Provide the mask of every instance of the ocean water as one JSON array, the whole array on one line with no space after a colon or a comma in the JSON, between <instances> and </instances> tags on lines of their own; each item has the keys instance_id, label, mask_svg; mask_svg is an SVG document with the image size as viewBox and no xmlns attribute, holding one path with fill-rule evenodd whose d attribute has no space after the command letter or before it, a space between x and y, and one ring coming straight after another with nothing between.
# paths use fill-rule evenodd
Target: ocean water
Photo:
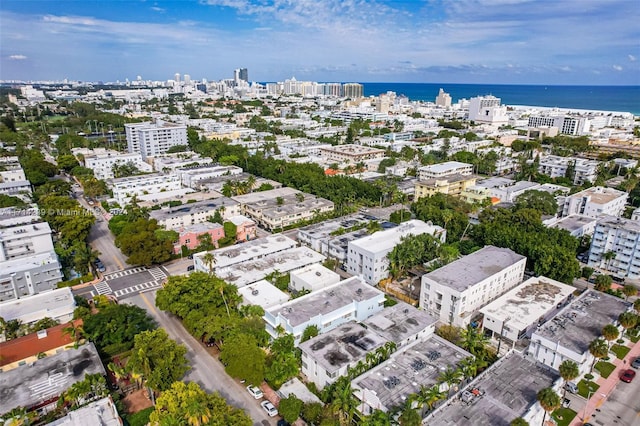
<instances>
[{"instance_id":1,"label":"ocean water","mask_svg":"<svg viewBox=\"0 0 640 426\"><path fill-rule=\"evenodd\" d=\"M478 96L491 95L501 98L502 105L522 105L595 110L630 112L640 117L640 86L580 86L504 85L411 83L379 83L364 83L364 96L377 95L388 91L392 91L399 95L404 95L410 99L434 102L440 88L450 94L454 103L463 98L467 99Z\"/></svg>"}]
</instances>

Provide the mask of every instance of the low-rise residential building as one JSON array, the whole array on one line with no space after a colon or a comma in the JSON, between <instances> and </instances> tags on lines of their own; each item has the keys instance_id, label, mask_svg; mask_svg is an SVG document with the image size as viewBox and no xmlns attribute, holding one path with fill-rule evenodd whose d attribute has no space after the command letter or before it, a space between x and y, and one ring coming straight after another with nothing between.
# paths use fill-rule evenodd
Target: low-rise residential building
<instances>
[{"instance_id":1,"label":"low-rise residential building","mask_svg":"<svg viewBox=\"0 0 640 426\"><path fill-rule=\"evenodd\" d=\"M620 191L612 188L600 187L592 187L571 195L564 197L564 204L562 216L577 215L575 214L596 218L604 215L621 216L624 211L628 196L626 192Z\"/></svg>"},{"instance_id":2,"label":"low-rise residential building","mask_svg":"<svg viewBox=\"0 0 640 426\"><path fill-rule=\"evenodd\" d=\"M47 413L56 407L58 398L74 384L83 380L87 374L96 374L107 375L97 350L91 341L76 349L72 348L53 355L38 359L29 364L18 367L0 374L0 413L6 413L17 407L23 407L28 411L36 410L40 413Z\"/></svg>"},{"instance_id":3,"label":"low-rise residential building","mask_svg":"<svg viewBox=\"0 0 640 426\"><path fill-rule=\"evenodd\" d=\"M257 237L257 226L254 220L242 215L234 215L236 216L227 217L226 221L233 223L236 227L236 242L242 242L252 240Z\"/></svg>"},{"instance_id":4,"label":"low-rise residential building","mask_svg":"<svg viewBox=\"0 0 640 426\"><path fill-rule=\"evenodd\" d=\"M237 174L233 174L207 178L198 180L195 189L206 192L216 192L222 194L226 183L228 182L232 184L239 183L247 183L252 177L256 180L252 188L259 188L263 185L268 185L273 188L276 189L282 188L282 184L279 182L259 177L254 176L248 173L243 173Z\"/></svg>"},{"instance_id":5,"label":"low-rise residential building","mask_svg":"<svg viewBox=\"0 0 640 426\"><path fill-rule=\"evenodd\" d=\"M437 240L444 242L446 238L446 231L442 227L418 220L410 220L396 227L374 233L348 243L347 270L350 274L361 276L368 284L375 285L389 276L389 261L386 255L408 235L416 235L427 234L431 235Z\"/></svg>"},{"instance_id":6,"label":"low-rise residential building","mask_svg":"<svg viewBox=\"0 0 640 426\"><path fill-rule=\"evenodd\" d=\"M436 409L424 419L423 423L432 426L454 426L467 424L477 426L508 426L515 418L523 418L528 424L535 425L540 424L545 414L544 410L537 401L537 393L545 388L552 388L558 392L562 382L556 373L526 358L518 352L512 351L505 356L501 358L464 388L459 397Z\"/></svg>"},{"instance_id":7,"label":"low-rise residential building","mask_svg":"<svg viewBox=\"0 0 640 426\"><path fill-rule=\"evenodd\" d=\"M0 161L0 195L16 196L26 201L31 201L29 196L32 192L31 184L27 179L24 171L19 162L19 158L14 156L9 157L3 157Z\"/></svg>"},{"instance_id":8,"label":"low-rise residential building","mask_svg":"<svg viewBox=\"0 0 640 426\"><path fill-rule=\"evenodd\" d=\"M292 334L298 343L304 331L308 326L315 325L321 334L331 330L351 320L362 321L379 312L384 308L385 294L379 290L370 286L358 277L353 277L333 285L266 310L264 318L267 332L274 338L278 337L280 328L284 329L284 332Z\"/></svg>"},{"instance_id":9,"label":"low-rise residential building","mask_svg":"<svg viewBox=\"0 0 640 426\"><path fill-rule=\"evenodd\" d=\"M313 292L340 282L340 275L325 267L320 264L313 264L290 273L290 282L289 287L295 291L308 291Z\"/></svg>"},{"instance_id":10,"label":"low-rise residential building","mask_svg":"<svg viewBox=\"0 0 640 426\"><path fill-rule=\"evenodd\" d=\"M383 158L386 152L382 149L353 144L344 144L346 145L327 146L320 148L320 152L323 159L328 162L345 163L353 164L364 161L379 158Z\"/></svg>"},{"instance_id":11,"label":"low-rise residential building","mask_svg":"<svg viewBox=\"0 0 640 426\"><path fill-rule=\"evenodd\" d=\"M215 215L217 210L224 220L239 215L240 211L239 204L230 198L224 197L214 199L210 199L193 203L184 204L174 207L170 207L157 210L152 210L149 215L150 219L156 219L158 224L167 229L172 229L176 230L185 227L206 222Z\"/></svg>"},{"instance_id":12,"label":"low-rise residential building","mask_svg":"<svg viewBox=\"0 0 640 426\"><path fill-rule=\"evenodd\" d=\"M44 426L84 426L89 425L112 426L122 426L123 422L119 415L115 404L110 396L94 401L78 409L69 412L63 417Z\"/></svg>"},{"instance_id":13,"label":"low-rise residential building","mask_svg":"<svg viewBox=\"0 0 640 426\"><path fill-rule=\"evenodd\" d=\"M442 322L461 327L468 325L479 309L522 282L527 258L508 249L491 246L485 246L484 248L461 258L422 276L420 307L438 317Z\"/></svg>"},{"instance_id":14,"label":"low-rise residential building","mask_svg":"<svg viewBox=\"0 0 640 426\"><path fill-rule=\"evenodd\" d=\"M399 302L395 305L387 308L363 321L365 326L379 335L387 341L393 342L398 348L408 345L418 340L425 340L435 333L435 326L437 319L423 310L418 309L407 303Z\"/></svg>"},{"instance_id":15,"label":"low-rise residential building","mask_svg":"<svg viewBox=\"0 0 640 426\"><path fill-rule=\"evenodd\" d=\"M74 347L74 339L69 333L65 332L65 328L71 327L72 323L64 323L53 327L0 343L0 372L5 372L10 370L35 361L44 354L49 356ZM75 320L72 326L79 327L82 325L82 320Z\"/></svg>"},{"instance_id":16,"label":"low-rise residential building","mask_svg":"<svg viewBox=\"0 0 640 426\"><path fill-rule=\"evenodd\" d=\"M18 258L22 258L42 253L54 253L54 248L52 238L52 230L47 222L41 222L37 223L25 224L11 226L0 230L0 264L4 261Z\"/></svg>"},{"instance_id":17,"label":"low-rise residential building","mask_svg":"<svg viewBox=\"0 0 640 426\"><path fill-rule=\"evenodd\" d=\"M440 193L458 197L467 189L476 185L477 176L461 175L449 175L444 177L415 181L415 192L414 197L416 200L422 198L431 196Z\"/></svg>"},{"instance_id":18,"label":"low-rise residential building","mask_svg":"<svg viewBox=\"0 0 640 426\"><path fill-rule=\"evenodd\" d=\"M17 197L23 199L23 201L30 199L30 194L32 193L30 181L26 180L22 181L0 181L0 194L10 196Z\"/></svg>"},{"instance_id":19,"label":"low-rise residential building","mask_svg":"<svg viewBox=\"0 0 640 426\"><path fill-rule=\"evenodd\" d=\"M473 174L473 165L471 164L454 161L447 161L447 162L431 165L420 167L418 170L418 174L419 180L423 181L431 179L438 179L453 175L458 175L469 176Z\"/></svg>"},{"instance_id":20,"label":"low-rise residential building","mask_svg":"<svg viewBox=\"0 0 640 426\"><path fill-rule=\"evenodd\" d=\"M153 122L131 123L125 124L125 130L128 148L128 153L140 153L143 159L166 153L172 146L188 145L186 125L172 123L161 120L157 120Z\"/></svg>"},{"instance_id":21,"label":"low-rise residential building","mask_svg":"<svg viewBox=\"0 0 640 426\"><path fill-rule=\"evenodd\" d=\"M436 335L432 335L428 338L403 347L391 355L390 359L354 379L352 383L354 395L358 400L357 408L363 415L369 415L375 410L380 410L387 413L397 408L404 406L408 398L419 391L423 386L429 388L439 383L439 377L443 371L449 368L457 369L462 360L472 355L466 351ZM440 390L444 390L443 384Z\"/></svg>"},{"instance_id":22,"label":"low-rise residential building","mask_svg":"<svg viewBox=\"0 0 640 426\"><path fill-rule=\"evenodd\" d=\"M640 221L612 216L603 216L597 221L591 242L587 264L591 267L604 269L619 277L627 277L633 279L640 278Z\"/></svg>"},{"instance_id":23,"label":"low-rise residential building","mask_svg":"<svg viewBox=\"0 0 640 426\"><path fill-rule=\"evenodd\" d=\"M238 289L238 294L242 297L244 305L256 305L261 307L266 310L274 306L284 303L289 300L289 295L282 291L266 280L261 280Z\"/></svg>"},{"instance_id":24,"label":"low-rise residential building","mask_svg":"<svg viewBox=\"0 0 640 426\"><path fill-rule=\"evenodd\" d=\"M26 208L10 207L0 208L0 229L13 227L18 225L31 224L41 222L41 219L38 208L36 204L33 204Z\"/></svg>"},{"instance_id":25,"label":"low-rise residential building","mask_svg":"<svg viewBox=\"0 0 640 426\"><path fill-rule=\"evenodd\" d=\"M492 338L504 340L506 345L514 345L519 341L525 338L529 338L534 330L541 324L554 315L572 299L575 287L562 283L546 277L532 277L479 310L483 315L482 326L486 334L490 334Z\"/></svg>"},{"instance_id":26,"label":"low-rise residential building","mask_svg":"<svg viewBox=\"0 0 640 426\"><path fill-rule=\"evenodd\" d=\"M183 186L194 189L199 187L199 182L212 178L234 175L239 175L243 172L242 168L235 166L207 165L199 165L195 166L187 167L177 169L173 173L179 175Z\"/></svg>"},{"instance_id":27,"label":"low-rise residential building","mask_svg":"<svg viewBox=\"0 0 640 426\"><path fill-rule=\"evenodd\" d=\"M211 158L202 158L199 154L192 152L179 152L181 153L166 154L158 155L148 159L156 172L169 173L179 169L191 166L204 165L211 164Z\"/></svg>"},{"instance_id":28,"label":"low-rise residential building","mask_svg":"<svg viewBox=\"0 0 640 426\"><path fill-rule=\"evenodd\" d=\"M178 190L182 188L179 176L172 174L156 174L143 175L119 178L113 179L107 182L113 192L113 197L121 207L129 204L134 196L139 197L143 195L151 195L169 191Z\"/></svg>"},{"instance_id":29,"label":"low-rise residential building","mask_svg":"<svg viewBox=\"0 0 640 426\"><path fill-rule=\"evenodd\" d=\"M593 358L589 350L590 343L601 336L603 327L608 324L615 324L619 315L629 309L631 304L611 295L593 290L588 290L573 300L552 318L538 328L532 333L531 340L527 353L539 362L556 370L564 360L571 360L578 364L581 374L589 371Z\"/></svg>"},{"instance_id":30,"label":"low-rise residential building","mask_svg":"<svg viewBox=\"0 0 640 426\"><path fill-rule=\"evenodd\" d=\"M223 268L235 264L263 258L268 255L278 253L298 246L295 241L287 237L280 235L269 235L269 236L248 241L242 244L230 246L215 250L209 252L214 256L215 261L212 267L219 268ZM205 257L208 252L202 252L193 255L195 271L210 272L210 266L205 261Z\"/></svg>"},{"instance_id":31,"label":"low-rise residential building","mask_svg":"<svg viewBox=\"0 0 640 426\"><path fill-rule=\"evenodd\" d=\"M567 169L570 168L573 170L573 184L580 185L586 182L594 182L597 176L597 171L599 163L598 161L572 157L564 157L549 155L541 158L538 167L538 172L549 176L552 178L567 176Z\"/></svg>"},{"instance_id":32,"label":"low-rise residential building","mask_svg":"<svg viewBox=\"0 0 640 426\"><path fill-rule=\"evenodd\" d=\"M71 321L76 305L71 289L68 287L45 292L31 296L27 299L16 299L0 302L0 315L5 321L18 320L25 325L29 325L47 317L63 323Z\"/></svg>"},{"instance_id":33,"label":"low-rise residential building","mask_svg":"<svg viewBox=\"0 0 640 426\"><path fill-rule=\"evenodd\" d=\"M302 244L306 245L315 250L327 256L332 257L328 251L328 241L335 236L341 236L353 229L354 230L358 228L365 227L373 218L360 214L354 214L321 222L316 224L306 226L298 229L297 239Z\"/></svg>"},{"instance_id":34,"label":"low-rise residential building","mask_svg":"<svg viewBox=\"0 0 640 426\"><path fill-rule=\"evenodd\" d=\"M587 235L591 235L594 233L597 221L595 218L581 215L570 215L554 222L550 227L563 229L569 232L573 236L577 238Z\"/></svg>"},{"instance_id":35,"label":"low-rise residential building","mask_svg":"<svg viewBox=\"0 0 640 426\"><path fill-rule=\"evenodd\" d=\"M0 262L0 302L15 299L20 299L26 297L48 292L56 288L56 284L63 280L63 276L59 260L55 252L51 251L13 259Z\"/></svg>"},{"instance_id":36,"label":"low-rise residential building","mask_svg":"<svg viewBox=\"0 0 640 426\"><path fill-rule=\"evenodd\" d=\"M195 249L202 244L202 242L207 240L203 235L209 235L212 244L217 247L217 241L225 237L223 226L217 223L203 222L184 227L177 230L179 234L178 241L174 243L174 253L177 254L181 253L182 247L186 247L189 251Z\"/></svg>"},{"instance_id":37,"label":"low-rise residential building","mask_svg":"<svg viewBox=\"0 0 640 426\"><path fill-rule=\"evenodd\" d=\"M502 202L511 203L519 196L530 190L539 190L541 185L535 182L523 181L516 181L511 179L500 177L490 177L492 178L485 179L476 183L476 187L486 188L489 192L489 196L497 198Z\"/></svg>"},{"instance_id":38,"label":"low-rise residential building","mask_svg":"<svg viewBox=\"0 0 640 426\"><path fill-rule=\"evenodd\" d=\"M268 254L261 258L257 259L253 259L237 263L224 267L216 267L215 272L217 276L239 288L263 279L273 273L283 274L314 264L319 264L326 259L324 256L306 247L295 247L274 253Z\"/></svg>"},{"instance_id":39,"label":"low-rise residential building","mask_svg":"<svg viewBox=\"0 0 640 426\"><path fill-rule=\"evenodd\" d=\"M140 153L122 153L112 150L104 150L104 152L99 151L88 155L84 155L84 166L94 171L95 178L103 180L112 179L116 177L113 170L114 166L121 166L127 164L131 164L137 168L140 172L148 173L153 171L152 166L145 162Z\"/></svg>"},{"instance_id":40,"label":"low-rise residential building","mask_svg":"<svg viewBox=\"0 0 640 426\"><path fill-rule=\"evenodd\" d=\"M364 362L367 354L375 352L379 348L383 347L387 341L376 333L353 320L334 329L300 344L302 364L302 373L320 389L334 382L340 377L346 375L349 368L355 367L358 362Z\"/></svg>"}]
</instances>

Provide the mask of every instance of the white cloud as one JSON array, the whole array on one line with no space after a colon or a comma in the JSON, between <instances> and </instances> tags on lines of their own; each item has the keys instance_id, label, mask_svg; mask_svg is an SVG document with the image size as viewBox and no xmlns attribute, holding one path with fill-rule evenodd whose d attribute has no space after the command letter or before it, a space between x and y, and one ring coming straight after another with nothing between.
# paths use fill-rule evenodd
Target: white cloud
<instances>
[{"instance_id":1,"label":"white cloud","mask_svg":"<svg viewBox=\"0 0 640 426\"><path fill-rule=\"evenodd\" d=\"M11 55L10 54L9 59L14 60L26 60L27 58L27 56L21 54L17 54L15 55Z\"/></svg>"},{"instance_id":2,"label":"white cloud","mask_svg":"<svg viewBox=\"0 0 640 426\"><path fill-rule=\"evenodd\" d=\"M633 55L629 54L628 57L628 58L631 62L635 62L636 61L636 57Z\"/></svg>"},{"instance_id":3,"label":"white cloud","mask_svg":"<svg viewBox=\"0 0 640 426\"><path fill-rule=\"evenodd\" d=\"M623 67L619 65L613 65L612 68L617 71L622 71L623 69Z\"/></svg>"},{"instance_id":4,"label":"white cloud","mask_svg":"<svg viewBox=\"0 0 640 426\"><path fill-rule=\"evenodd\" d=\"M166 9L156 6L152 6L150 9L157 12L162 13L163 13L167 10Z\"/></svg>"}]
</instances>

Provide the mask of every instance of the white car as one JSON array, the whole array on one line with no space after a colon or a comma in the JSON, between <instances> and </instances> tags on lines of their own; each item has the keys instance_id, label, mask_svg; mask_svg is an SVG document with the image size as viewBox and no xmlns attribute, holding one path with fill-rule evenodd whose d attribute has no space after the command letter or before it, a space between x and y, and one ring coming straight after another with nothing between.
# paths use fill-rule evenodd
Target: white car
<instances>
[{"instance_id":1,"label":"white car","mask_svg":"<svg viewBox=\"0 0 640 426\"><path fill-rule=\"evenodd\" d=\"M263 393L262 392L259 388L255 386L250 385L246 387L247 391L255 398L253 399L259 399L263 397Z\"/></svg>"},{"instance_id":2,"label":"white car","mask_svg":"<svg viewBox=\"0 0 640 426\"><path fill-rule=\"evenodd\" d=\"M263 401L261 404L262 407L267 413L270 417L274 417L274 416L278 415L278 411L272 403L268 401Z\"/></svg>"}]
</instances>

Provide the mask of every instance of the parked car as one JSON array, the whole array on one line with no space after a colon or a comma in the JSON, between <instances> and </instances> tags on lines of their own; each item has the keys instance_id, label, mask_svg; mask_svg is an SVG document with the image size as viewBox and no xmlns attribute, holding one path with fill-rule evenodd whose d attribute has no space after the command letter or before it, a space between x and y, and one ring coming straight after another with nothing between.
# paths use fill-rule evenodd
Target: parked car
<instances>
[{"instance_id":1,"label":"parked car","mask_svg":"<svg viewBox=\"0 0 640 426\"><path fill-rule=\"evenodd\" d=\"M634 361L631 362L631 367L636 369L640 368L640 357L636 357Z\"/></svg>"},{"instance_id":2,"label":"parked car","mask_svg":"<svg viewBox=\"0 0 640 426\"><path fill-rule=\"evenodd\" d=\"M273 404L269 401L264 401L260 404L270 417L274 417L274 416L278 415L278 411Z\"/></svg>"},{"instance_id":3,"label":"parked car","mask_svg":"<svg viewBox=\"0 0 640 426\"><path fill-rule=\"evenodd\" d=\"M195 268L194 265L189 265L187 268L188 273L190 271L194 271Z\"/></svg>"},{"instance_id":4,"label":"parked car","mask_svg":"<svg viewBox=\"0 0 640 426\"><path fill-rule=\"evenodd\" d=\"M578 388L576 383L572 382L567 382L565 386L566 390L570 392L570 393L577 394L578 392Z\"/></svg>"},{"instance_id":5,"label":"parked car","mask_svg":"<svg viewBox=\"0 0 640 426\"><path fill-rule=\"evenodd\" d=\"M636 375L636 372L630 369L628 369L623 371L620 377L620 380L627 383L631 383Z\"/></svg>"},{"instance_id":6,"label":"parked car","mask_svg":"<svg viewBox=\"0 0 640 426\"><path fill-rule=\"evenodd\" d=\"M96 268L99 272L105 272L106 270L106 268L100 259L96 259L94 263L94 264Z\"/></svg>"},{"instance_id":7,"label":"parked car","mask_svg":"<svg viewBox=\"0 0 640 426\"><path fill-rule=\"evenodd\" d=\"M246 387L247 391L255 398L253 399L259 399L263 397L263 395L262 391L258 387L251 385L250 385Z\"/></svg>"},{"instance_id":8,"label":"parked car","mask_svg":"<svg viewBox=\"0 0 640 426\"><path fill-rule=\"evenodd\" d=\"M562 407L567 408L570 406L571 400L567 398L564 398L562 402Z\"/></svg>"}]
</instances>

